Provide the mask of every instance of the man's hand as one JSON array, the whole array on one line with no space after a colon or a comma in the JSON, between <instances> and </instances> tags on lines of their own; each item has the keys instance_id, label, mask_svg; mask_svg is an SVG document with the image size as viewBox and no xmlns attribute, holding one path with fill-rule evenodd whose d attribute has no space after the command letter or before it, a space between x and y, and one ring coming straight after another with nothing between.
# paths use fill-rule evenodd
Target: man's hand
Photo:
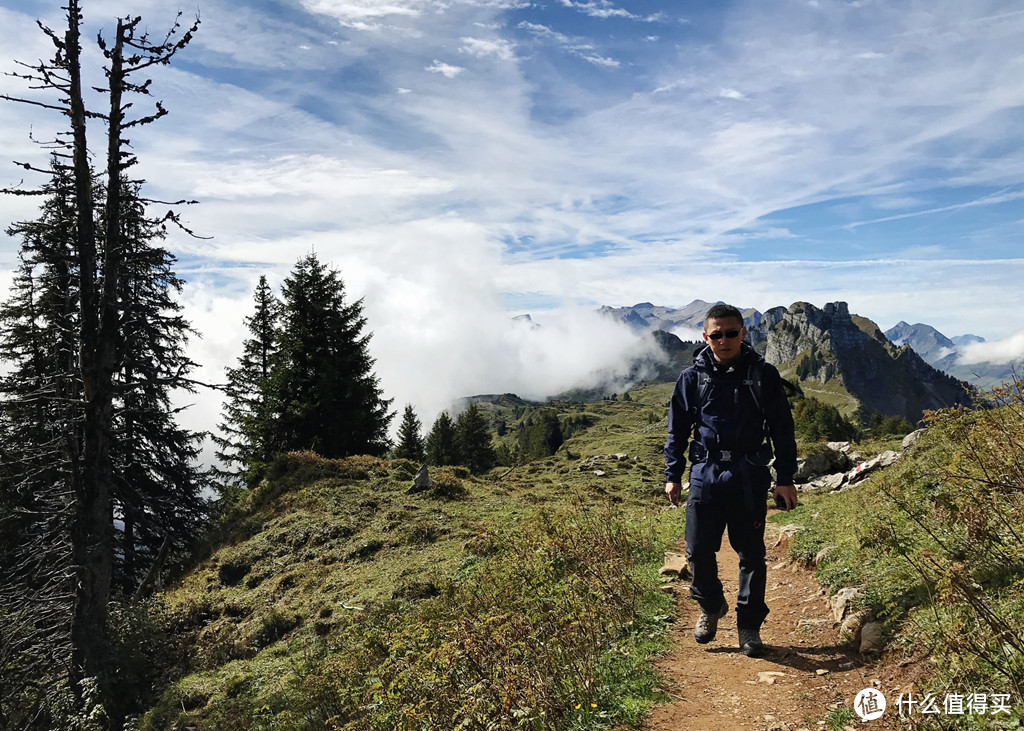
<instances>
[{"instance_id":1,"label":"man's hand","mask_svg":"<svg viewBox=\"0 0 1024 731\"><path fill-rule=\"evenodd\" d=\"M680 500L682 487L681 482L666 482L665 491L671 504L678 505Z\"/></svg>"},{"instance_id":2,"label":"man's hand","mask_svg":"<svg viewBox=\"0 0 1024 731\"><path fill-rule=\"evenodd\" d=\"M780 497L784 499L786 505L785 510L789 511L797 507L798 503L797 491L794 485L791 484L787 485L776 485L773 491L773 495L776 499Z\"/></svg>"}]
</instances>

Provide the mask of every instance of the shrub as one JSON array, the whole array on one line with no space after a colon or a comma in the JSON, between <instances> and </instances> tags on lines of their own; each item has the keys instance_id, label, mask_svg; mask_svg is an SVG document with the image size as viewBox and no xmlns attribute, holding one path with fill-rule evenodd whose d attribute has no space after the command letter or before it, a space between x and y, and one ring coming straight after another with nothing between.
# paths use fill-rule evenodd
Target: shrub
<instances>
[{"instance_id":1,"label":"shrub","mask_svg":"<svg viewBox=\"0 0 1024 731\"><path fill-rule=\"evenodd\" d=\"M468 490L466 489L455 468L447 467L441 467L434 470L431 474L432 486L430 492L431 495L447 499L455 499L464 497L468 494Z\"/></svg>"}]
</instances>

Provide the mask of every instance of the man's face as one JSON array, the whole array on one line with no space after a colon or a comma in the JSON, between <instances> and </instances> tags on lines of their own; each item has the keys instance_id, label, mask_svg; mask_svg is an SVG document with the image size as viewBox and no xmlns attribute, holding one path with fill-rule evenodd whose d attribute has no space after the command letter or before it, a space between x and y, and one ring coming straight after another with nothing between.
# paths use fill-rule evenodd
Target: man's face
<instances>
[{"instance_id":1,"label":"man's face","mask_svg":"<svg viewBox=\"0 0 1024 731\"><path fill-rule=\"evenodd\" d=\"M734 318L711 318L705 321L704 326L703 339L709 346L716 361L723 363L728 363L739 355L741 351L741 344L746 334L746 329L741 322Z\"/></svg>"}]
</instances>

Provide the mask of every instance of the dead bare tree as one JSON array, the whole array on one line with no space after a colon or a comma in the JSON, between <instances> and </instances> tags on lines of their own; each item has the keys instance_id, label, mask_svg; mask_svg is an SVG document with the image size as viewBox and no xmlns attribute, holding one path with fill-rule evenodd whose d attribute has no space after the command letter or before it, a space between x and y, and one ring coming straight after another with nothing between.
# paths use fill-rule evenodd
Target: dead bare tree
<instances>
[{"instance_id":1,"label":"dead bare tree","mask_svg":"<svg viewBox=\"0 0 1024 731\"><path fill-rule=\"evenodd\" d=\"M138 162L125 135L130 130L156 121L168 112L158 100L152 113L130 118L133 97L150 95L150 79L136 80L149 68L166 63L190 42L200 21L183 28L180 15L164 37L155 41L140 29L141 17L118 18L114 37L109 41L101 35L96 40L104 56L106 87L94 90L106 95L110 105L102 111L88 109L84 94L81 29L83 20L79 0L66 0L66 29L60 33L38 23L57 49L51 61L20 65L21 70L13 75L27 81L30 89L57 96L57 100L0 95L4 100L34 105L58 112L69 119L69 130L46 145L73 180L75 219L74 261L78 274L78 372L82 413L80 429L69 429L65 435L73 500L70 516L70 560L73 573L73 608L70 621L71 681L80 699L85 679L96 678L101 688L112 667L107 624L114 557L112 517L116 478L112 456L114 405L123 348L119 282L125 265L122 193L129 181L125 172ZM106 125L104 225L98 231L94 181L87 136L87 123L97 119ZM44 192L8 188L4 192L22 195ZM28 163L14 162L26 169L49 173ZM164 218L176 221L174 213Z\"/></svg>"}]
</instances>

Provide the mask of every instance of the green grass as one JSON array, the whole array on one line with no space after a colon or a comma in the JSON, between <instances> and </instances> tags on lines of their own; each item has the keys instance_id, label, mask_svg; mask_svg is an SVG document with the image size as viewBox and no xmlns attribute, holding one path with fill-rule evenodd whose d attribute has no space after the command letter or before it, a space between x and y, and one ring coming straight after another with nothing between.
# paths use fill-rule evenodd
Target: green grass
<instances>
[{"instance_id":1,"label":"green grass","mask_svg":"<svg viewBox=\"0 0 1024 731\"><path fill-rule=\"evenodd\" d=\"M196 566L153 602L146 629L171 648L159 671L165 679L139 723L140 728L400 729L453 727L490 728L582 729L638 725L659 696L651 658L666 649L673 602L659 591L658 567L682 530L682 511L666 511L662 490L663 395L638 389L632 402L601 402L584 406L594 425L567 441L556 455L508 471L501 467L478 479L458 470L430 471L446 488L410 494L412 464L361 458L325 461L309 453L288 455L273 466L266 481L232 510Z\"/></svg>"},{"instance_id":2,"label":"green grass","mask_svg":"<svg viewBox=\"0 0 1024 731\"><path fill-rule=\"evenodd\" d=\"M873 475L853 489L839 494L801 496L803 506L774 520L804 525L791 544L792 557L809 561L826 545L832 548L816 570L819 580L834 591L847 585L864 588L863 604L884 622L891 654L901 656L935 658L935 672L921 687L939 694L961 690L1011 693L1014 711L1010 722L1019 722L1024 711L1024 544L1020 519L1024 509L1024 403L1018 390L1005 393L997 408L967 413L948 412L931 416L929 430L908 454L892 466ZM970 718L946 719L949 728L970 728ZM882 441L875 448L893 448L892 443Z\"/></svg>"}]
</instances>

